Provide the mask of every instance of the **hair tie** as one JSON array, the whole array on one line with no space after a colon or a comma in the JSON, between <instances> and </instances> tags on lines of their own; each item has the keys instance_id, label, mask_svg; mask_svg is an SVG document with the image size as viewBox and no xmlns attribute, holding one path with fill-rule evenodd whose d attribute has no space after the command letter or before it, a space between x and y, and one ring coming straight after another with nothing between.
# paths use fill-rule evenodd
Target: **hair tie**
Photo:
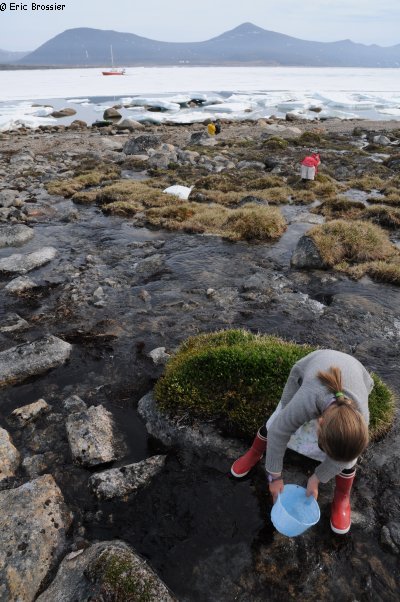
<instances>
[{"instance_id":1,"label":"hair tie","mask_svg":"<svg viewBox=\"0 0 400 602\"><path fill-rule=\"evenodd\" d=\"M345 397L344 393L341 391L339 391L335 393L335 397L337 398L341 397Z\"/></svg>"}]
</instances>

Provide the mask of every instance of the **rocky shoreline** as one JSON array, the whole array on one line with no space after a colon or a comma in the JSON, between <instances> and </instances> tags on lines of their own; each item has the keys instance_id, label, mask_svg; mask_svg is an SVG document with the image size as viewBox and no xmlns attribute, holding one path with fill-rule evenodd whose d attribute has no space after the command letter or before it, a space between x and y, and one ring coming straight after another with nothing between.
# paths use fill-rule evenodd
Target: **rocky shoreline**
<instances>
[{"instance_id":1,"label":"rocky shoreline","mask_svg":"<svg viewBox=\"0 0 400 602\"><path fill-rule=\"evenodd\" d=\"M169 425L151 404L149 393L169 356L189 335L223 328L238 327L353 353L396 391L400 390L397 362L400 346L400 288L363 278L351 281L344 273L318 268L304 270L289 262L303 234L326 218L313 212L309 202L292 200L277 203L288 226L278 242L231 242L205 232L163 229L149 223L145 207L132 214L104 211L108 207L48 192L53 182L76 182L81 168L90 161L106 178L73 194L99 195L107 185L111 168L118 171L121 180L135 182L151 179L191 186L204 178L251 172L288 181L297 175L299 157L311 147L322 144L323 172L339 183L367 176L394 181L399 172L400 122L260 122L224 123L220 136L208 137L205 126L143 126L87 128L83 125L1 133L0 172L0 452L0 530L6 545L0 545L0 598L6 600L69 600L90 595L100 600L252 600L307 597L312 600L355 599L395 601L399 586L400 516L397 468L400 453L398 417L388 437L371 445L360 467L354 498L354 522L350 536L338 540L328 529L330 485L321 494L322 523L299 539L289 540L272 531L262 467L241 484L228 477L230 459L242 448L243 442L227 440L210 425ZM288 481L302 483L313 463L290 452L287 462ZM350 195L364 201L377 190L351 190ZM393 244L397 238L396 227L389 233ZM237 197L239 204L247 194L244 188ZM149 141L138 149L138 139ZM209 201L193 196L196 203Z\"/></svg>"}]
</instances>

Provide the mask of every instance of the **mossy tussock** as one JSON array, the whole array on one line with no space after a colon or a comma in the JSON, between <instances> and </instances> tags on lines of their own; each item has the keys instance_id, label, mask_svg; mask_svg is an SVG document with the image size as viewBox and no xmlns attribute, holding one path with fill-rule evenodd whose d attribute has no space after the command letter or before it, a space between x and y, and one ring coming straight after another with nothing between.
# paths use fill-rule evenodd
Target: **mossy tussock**
<instances>
[{"instance_id":1,"label":"mossy tussock","mask_svg":"<svg viewBox=\"0 0 400 602\"><path fill-rule=\"evenodd\" d=\"M350 265L346 263L338 265L337 269L346 273L354 279L358 279L365 275L367 275L376 281L400 286L400 256L396 256L386 261L377 261L367 262L356 265Z\"/></svg>"},{"instance_id":2,"label":"mossy tussock","mask_svg":"<svg viewBox=\"0 0 400 602\"><path fill-rule=\"evenodd\" d=\"M185 341L168 363L164 374L156 384L155 394L159 407L171 416L179 417L185 415L199 419L213 419L227 434L251 438L259 427L276 408L292 366L300 359L316 349L308 345L301 345L267 335L255 335L243 330L228 330L191 337ZM370 424L370 436L374 439L386 433L392 424L394 413L394 395L376 374L372 374L375 385L369 399L371 419Z\"/></svg>"},{"instance_id":3,"label":"mossy tussock","mask_svg":"<svg viewBox=\"0 0 400 602\"><path fill-rule=\"evenodd\" d=\"M364 191L369 192L373 190L383 190L386 184L384 180L378 176L365 175L361 177L353 179L345 183L348 189L356 189Z\"/></svg>"},{"instance_id":4,"label":"mossy tussock","mask_svg":"<svg viewBox=\"0 0 400 602\"><path fill-rule=\"evenodd\" d=\"M46 189L49 194L59 195L67 198L71 197L76 193L82 191L87 188L98 186L104 182L116 179L120 176L120 170L118 167L110 165L104 165L90 171L85 172L79 171L79 175L69 179L54 180L46 183Z\"/></svg>"},{"instance_id":5,"label":"mossy tussock","mask_svg":"<svg viewBox=\"0 0 400 602\"><path fill-rule=\"evenodd\" d=\"M367 275L376 281L400 285L400 250L391 243L387 234L381 227L367 221L338 219L313 228L307 234L315 243L325 264L330 267L351 277L357 279Z\"/></svg>"},{"instance_id":6,"label":"mossy tussock","mask_svg":"<svg viewBox=\"0 0 400 602\"><path fill-rule=\"evenodd\" d=\"M286 222L279 210L273 207L263 207L250 203L242 208L230 209L217 205L206 205L192 202L188 204L184 202L178 205L172 205L165 207L154 207L145 211L146 219L151 225L171 230L181 230L191 233L208 233L221 236L229 240L244 240L263 241L274 240L280 237L286 229Z\"/></svg>"},{"instance_id":7,"label":"mossy tussock","mask_svg":"<svg viewBox=\"0 0 400 602\"><path fill-rule=\"evenodd\" d=\"M312 213L318 214L328 218L336 219L341 218L358 218L366 206L362 203L357 201L352 201L345 197L340 196L336 196L325 200L318 206L311 209Z\"/></svg>"},{"instance_id":8,"label":"mossy tussock","mask_svg":"<svg viewBox=\"0 0 400 602\"><path fill-rule=\"evenodd\" d=\"M260 171L248 170L234 170L236 171L216 174L211 174L195 180L195 189L205 189L210 191L233 192L255 190L262 190L272 188L285 186L285 180L281 177L273 175L260 175Z\"/></svg>"},{"instance_id":9,"label":"mossy tussock","mask_svg":"<svg viewBox=\"0 0 400 602\"><path fill-rule=\"evenodd\" d=\"M307 234L315 243L326 265L337 268L338 264L345 262L349 264L356 263L361 263L369 261L386 260L398 254L398 250L390 241L387 234L377 225L358 220L350 221L339 219L312 228Z\"/></svg>"},{"instance_id":10,"label":"mossy tussock","mask_svg":"<svg viewBox=\"0 0 400 602\"><path fill-rule=\"evenodd\" d=\"M362 215L362 219L368 220L384 228L392 229L396 229L400 228L400 208L388 207L381 205L372 205L363 209Z\"/></svg>"},{"instance_id":11,"label":"mossy tussock","mask_svg":"<svg viewBox=\"0 0 400 602\"><path fill-rule=\"evenodd\" d=\"M264 142L263 146L269 150L275 150L285 149L289 146L289 141L282 138L278 136L272 136L267 139Z\"/></svg>"}]
</instances>

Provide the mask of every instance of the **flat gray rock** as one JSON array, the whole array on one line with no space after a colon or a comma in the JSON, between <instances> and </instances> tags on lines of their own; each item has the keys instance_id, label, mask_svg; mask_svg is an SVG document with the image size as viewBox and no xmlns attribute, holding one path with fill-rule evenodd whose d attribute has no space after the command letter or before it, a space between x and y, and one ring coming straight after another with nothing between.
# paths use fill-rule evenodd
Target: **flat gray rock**
<instances>
[{"instance_id":1,"label":"flat gray rock","mask_svg":"<svg viewBox=\"0 0 400 602\"><path fill-rule=\"evenodd\" d=\"M66 426L68 438L73 460L76 464L84 466L94 466L112 461L117 458L117 453L113 427L112 415L101 405L97 406L91 406L85 411L71 413L67 419Z\"/></svg>"},{"instance_id":2,"label":"flat gray rock","mask_svg":"<svg viewBox=\"0 0 400 602\"><path fill-rule=\"evenodd\" d=\"M68 602L90 600L107 600L111 601L140 600L151 602L176 602L176 599L167 587L145 561L128 545L120 541L107 541L97 543L82 551L72 552L65 557L60 565L56 576L50 587L37 598L37 602ZM137 584L137 591L132 593L132 583ZM113 575L118 575L118 579L113 579Z\"/></svg>"},{"instance_id":3,"label":"flat gray rock","mask_svg":"<svg viewBox=\"0 0 400 602\"><path fill-rule=\"evenodd\" d=\"M0 259L0 273L9 274L24 274L34 269L42 266L54 259L57 254L57 250L52 247L44 247L44 248L26 255L18 254L14 254L6 258Z\"/></svg>"},{"instance_id":4,"label":"flat gray rock","mask_svg":"<svg viewBox=\"0 0 400 602\"><path fill-rule=\"evenodd\" d=\"M24 244L33 238L34 234L33 229L25 225L21 224L17 224L15 225L8 225L0 226L0 248L16 246Z\"/></svg>"},{"instance_id":5,"label":"flat gray rock","mask_svg":"<svg viewBox=\"0 0 400 602\"><path fill-rule=\"evenodd\" d=\"M15 278L11 281L5 286L5 290L9 293L17 295L32 289L39 287L39 284L27 276L22 276Z\"/></svg>"},{"instance_id":6,"label":"flat gray rock","mask_svg":"<svg viewBox=\"0 0 400 602\"><path fill-rule=\"evenodd\" d=\"M17 488L0 492L0 531L1 535L0 556L0 600L11 602L30 602L34 600L41 585L48 573L56 564L63 552L66 544L66 533L72 521L72 517L66 505L60 490L51 475L46 474Z\"/></svg>"},{"instance_id":7,"label":"flat gray rock","mask_svg":"<svg viewBox=\"0 0 400 602\"><path fill-rule=\"evenodd\" d=\"M41 374L63 363L68 359L72 349L72 345L54 336L50 335L29 343L25 343L1 352L0 353L0 386L22 382L27 378Z\"/></svg>"},{"instance_id":8,"label":"flat gray rock","mask_svg":"<svg viewBox=\"0 0 400 602\"><path fill-rule=\"evenodd\" d=\"M18 451L13 444L10 436L7 430L0 427L0 481L4 479L9 477L14 476L15 472L19 465L20 461L20 456Z\"/></svg>"},{"instance_id":9,"label":"flat gray rock","mask_svg":"<svg viewBox=\"0 0 400 602\"><path fill-rule=\"evenodd\" d=\"M153 393L151 391L139 400L138 407L138 413L145 421L147 431L168 446L176 445L180 447L221 454L230 459L235 459L244 453L246 448L237 440L222 437L212 425L200 422L193 427L181 424L177 424L158 409Z\"/></svg>"},{"instance_id":10,"label":"flat gray rock","mask_svg":"<svg viewBox=\"0 0 400 602\"><path fill-rule=\"evenodd\" d=\"M139 462L124 466L107 470L93 475L89 479L89 486L93 493L100 499L111 499L117 497L121 497L135 492L149 484L155 475L159 473L163 467L165 462L166 456L162 455L156 455Z\"/></svg>"},{"instance_id":11,"label":"flat gray rock","mask_svg":"<svg viewBox=\"0 0 400 602\"><path fill-rule=\"evenodd\" d=\"M0 332L5 333L15 332L29 328L29 323L17 314L15 313L11 313L6 315L4 322L0 326Z\"/></svg>"}]
</instances>

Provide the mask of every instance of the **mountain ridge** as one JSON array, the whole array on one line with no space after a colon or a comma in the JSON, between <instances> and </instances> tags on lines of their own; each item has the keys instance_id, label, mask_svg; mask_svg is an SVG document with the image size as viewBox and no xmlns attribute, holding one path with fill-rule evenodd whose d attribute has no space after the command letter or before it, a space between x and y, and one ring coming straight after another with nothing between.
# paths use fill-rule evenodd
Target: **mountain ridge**
<instances>
[{"instance_id":1,"label":"mountain ridge","mask_svg":"<svg viewBox=\"0 0 400 602\"><path fill-rule=\"evenodd\" d=\"M136 34L91 28L72 28L62 32L19 60L15 64L28 66L91 67L103 66L110 63L110 46L112 46L114 58L117 64L125 66L206 65L259 65L333 67L400 67L400 44L388 47L361 44L346 40L331 42L317 42L305 40L261 28L249 22L245 22L208 40L197 42L162 42L143 37Z\"/></svg>"}]
</instances>

